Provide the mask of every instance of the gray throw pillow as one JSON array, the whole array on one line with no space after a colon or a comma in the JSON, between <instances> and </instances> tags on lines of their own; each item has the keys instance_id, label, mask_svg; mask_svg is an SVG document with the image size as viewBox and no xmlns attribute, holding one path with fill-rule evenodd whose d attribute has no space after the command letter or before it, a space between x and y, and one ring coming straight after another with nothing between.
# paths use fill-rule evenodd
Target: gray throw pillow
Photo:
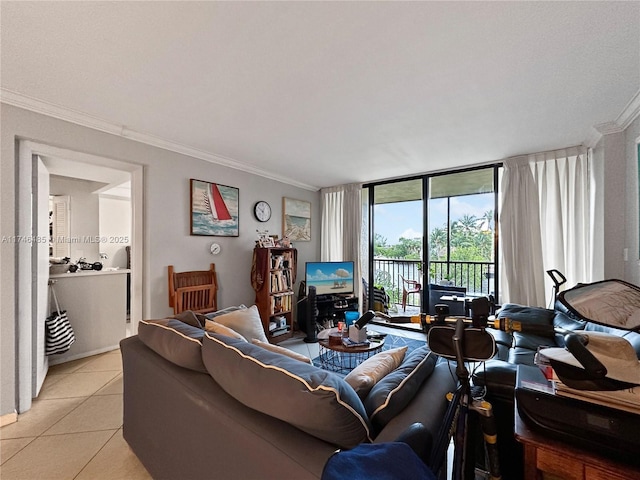
<instances>
[{"instance_id":1,"label":"gray throw pillow","mask_svg":"<svg viewBox=\"0 0 640 480\"><path fill-rule=\"evenodd\" d=\"M425 345L407 354L401 365L395 370L387 375L375 385L364 400L364 404L372 424L376 432L382 430L390 420L400 413L411 401L425 380L433 372L438 357Z\"/></svg>"},{"instance_id":2,"label":"gray throw pillow","mask_svg":"<svg viewBox=\"0 0 640 480\"><path fill-rule=\"evenodd\" d=\"M370 441L370 427L364 407L354 390L336 374L265 349L251 343L207 332L203 340L203 361L210 375L229 394L248 407L284 421L311 435L342 448L351 448L365 441Z\"/></svg>"},{"instance_id":3,"label":"gray throw pillow","mask_svg":"<svg viewBox=\"0 0 640 480\"><path fill-rule=\"evenodd\" d=\"M201 347L204 329L193 326L176 319L164 319L160 320L141 320L138 327L138 336L142 342L158 354L167 360L182 367L201 372L206 372L202 359Z\"/></svg>"},{"instance_id":4,"label":"gray throw pillow","mask_svg":"<svg viewBox=\"0 0 640 480\"><path fill-rule=\"evenodd\" d=\"M204 323L206 319L204 315L194 312L190 310L186 310L172 317L178 320L189 325L200 328L204 328Z\"/></svg>"}]
</instances>

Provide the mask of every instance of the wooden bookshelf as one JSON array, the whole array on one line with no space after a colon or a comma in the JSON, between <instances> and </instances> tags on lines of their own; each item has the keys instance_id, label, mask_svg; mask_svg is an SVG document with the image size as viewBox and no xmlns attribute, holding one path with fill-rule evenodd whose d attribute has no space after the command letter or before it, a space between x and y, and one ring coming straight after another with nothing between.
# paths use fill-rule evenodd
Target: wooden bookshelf
<instances>
[{"instance_id":1,"label":"wooden bookshelf","mask_svg":"<svg viewBox=\"0 0 640 480\"><path fill-rule=\"evenodd\" d=\"M293 311L295 303L294 288L296 277L297 252L294 248L274 247L255 247L253 254L252 271L252 284L256 294L255 302L258 308L265 333L271 343L278 343L291 337L293 333Z\"/></svg>"}]
</instances>

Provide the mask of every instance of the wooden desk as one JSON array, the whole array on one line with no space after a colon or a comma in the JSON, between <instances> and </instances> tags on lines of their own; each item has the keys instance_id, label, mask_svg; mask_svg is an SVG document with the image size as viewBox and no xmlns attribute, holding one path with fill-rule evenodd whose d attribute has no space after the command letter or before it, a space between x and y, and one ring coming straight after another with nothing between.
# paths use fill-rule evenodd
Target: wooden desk
<instances>
[{"instance_id":1,"label":"wooden desk","mask_svg":"<svg viewBox=\"0 0 640 480\"><path fill-rule=\"evenodd\" d=\"M520 417L516 405L515 418L515 436L518 441L523 444L524 454L524 480L539 480L546 478L573 480L633 480L640 479L640 468L633 467L601 456L590 451L569 445L561 441L549 438L535 431L530 430Z\"/></svg>"}]
</instances>

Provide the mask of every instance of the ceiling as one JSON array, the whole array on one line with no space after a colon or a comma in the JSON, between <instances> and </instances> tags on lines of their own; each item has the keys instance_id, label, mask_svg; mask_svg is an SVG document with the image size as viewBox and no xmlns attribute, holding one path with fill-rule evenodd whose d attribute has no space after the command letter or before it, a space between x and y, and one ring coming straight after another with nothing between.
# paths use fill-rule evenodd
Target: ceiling
<instances>
[{"instance_id":1,"label":"ceiling","mask_svg":"<svg viewBox=\"0 0 640 480\"><path fill-rule=\"evenodd\" d=\"M640 88L640 2L113 2L0 2L2 101L34 110L310 189L355 182L365 182L500 160L508 157L583 144L592 134L592 126L616 121Z\"/></svg>"}]
</instances>

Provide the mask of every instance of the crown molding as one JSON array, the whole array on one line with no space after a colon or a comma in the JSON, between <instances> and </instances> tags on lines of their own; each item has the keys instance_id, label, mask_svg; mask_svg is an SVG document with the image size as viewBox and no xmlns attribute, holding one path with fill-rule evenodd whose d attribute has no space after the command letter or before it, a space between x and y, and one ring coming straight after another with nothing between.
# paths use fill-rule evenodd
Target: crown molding
<instances>
[{"instance_id":1,"label":"crown molding","mask_svg":"<svg viewBox=\"0 0 640 480\"><path fill-rule=\"evenodd\" d=\"M640 88L631 99L616 120L616 123L622 127L622 129L626 129L640 114Z\"/></svg>"},{"instance_id":2,"label":"crown molding","mask_svg":"<svg viewBox=\"0 0 640 480\"><path fill-rule=\"evenodd\" d=\"M595 148L598 143L603 135L595 126L592 126L589 131L587 138L584 140L583 145L588 148Z\"/></svg>"},{"instance_id":3,"label":"crown molding","mask_svg":"<svg viewBox=\"0 0 640 480\"><path fill-rule=\"evenodd\" d=\"M620 133L625 130L616 122L606 122L593 126L601 135L607 135L611 134Z\"/></svg>"},{"instance_id":4,"label":"crown molding","mask_svg":"<svg viewBox=\"0 0 640 480\"><path fill-rule=\"evenodd\" d=\"M57 105L2 88L0 88L0 102L37 113L124 138L212 163L242 171L307 190L318 191L319 187L310 185L245 164L233 159L201 150L146 133L136 131L125 126L110 122L88 114Z\"/></svg>"},{"instance_id":5,"label":"crown molding","mask_svg":"<svg viewBox=\"0 0 640 480\"><path fill-rule=\"evenodd\" d=\"M591 128L587 137L582 144L589 148L594 148L603 136L606 135L624 132L628 127L640 114L640 88L627 104L615 121L595 125Z\"/></svg>"}]
</instances>

